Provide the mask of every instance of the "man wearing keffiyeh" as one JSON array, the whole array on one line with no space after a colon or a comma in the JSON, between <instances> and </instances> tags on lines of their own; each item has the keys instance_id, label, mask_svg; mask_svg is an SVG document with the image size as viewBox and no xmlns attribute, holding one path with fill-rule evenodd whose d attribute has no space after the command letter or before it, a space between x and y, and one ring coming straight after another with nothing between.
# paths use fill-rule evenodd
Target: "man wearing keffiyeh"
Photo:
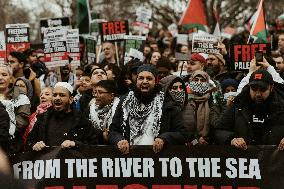
<instances>
[{"instance_id":1,"label":"man wearing keffiyeh","mask_svg":"<svg viewBox=\"0 0 284 189\"><path fill-rule=\"evenodd\" d=\"M164 102L164 94L160 89L159 85L156 84L157 71L155 67L151 65L141 65L137 71L138 76L137 78L135 91L130 91L127 95L122 97L120 103L119 103L111 125L110 126L110 134L109 139L110 143L115 144L121 152L125 154L129 152L129 145L152 145L155 153L161 151L165 145L184 144L186 138L183 136L184 130L184 124L180 110L175 106L173 106Z\"/></svg>"}]
</instances>

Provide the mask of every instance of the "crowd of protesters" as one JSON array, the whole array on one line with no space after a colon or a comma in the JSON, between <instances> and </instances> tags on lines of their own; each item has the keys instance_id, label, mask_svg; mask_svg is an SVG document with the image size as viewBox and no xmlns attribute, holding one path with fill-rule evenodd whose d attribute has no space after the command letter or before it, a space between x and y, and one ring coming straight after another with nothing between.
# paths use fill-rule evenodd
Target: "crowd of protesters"
<instances>
[{"instance_id":1,"label":"crowd of protesters","mask_svg":"<svg viewBox=\"0 0 284 189\"><path fill-rule=\"evenodd\" d=\"M134 58L124 65L117 58L115 48L114 43L106 42L102 44L103 60L87 64L82 61L81 67L72 68L70 64L60 67L59 72L52 68L46 68L43 51L39 49L29 49L24 52L10 52L7 64L0 64L0 142L3 149L10 154L31 150L38 151L50 146L60 146L64 148L80 147L82 145L115 145L123 153L128 153L130 145L153 145L153 152L158 152L168 145L208 145L213 144L232 145L241 149L246 149L248 145L278 145L280 150L284 149L284 32L273 33L278 42L270 57L266 54L258 67L254 58L251 62L250 71L246 73L229 69L230 59L228 54L229 44L244 38L245 32L237 35L230 40L220 41L218 47L221 53L215 54L205 54L191 53L190 45L177 45L175 37L167 30L160 30L157 36L149 34L143 51L145 59L143 62ZM176 61L174 51L190 55L190 61Z\"/></svg>"}]
</instances>

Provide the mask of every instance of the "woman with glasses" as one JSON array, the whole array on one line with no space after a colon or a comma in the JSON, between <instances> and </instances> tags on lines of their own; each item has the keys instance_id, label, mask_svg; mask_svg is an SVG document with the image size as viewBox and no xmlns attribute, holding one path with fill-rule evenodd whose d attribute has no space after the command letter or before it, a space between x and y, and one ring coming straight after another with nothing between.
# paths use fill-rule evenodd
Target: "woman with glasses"
<instances>
[{"instance_id":1,"label":"woman with glasses","mask_svg":"<svg viewBox=\"0 0 284 189\"><path fill-rule=\"evenodd\" d=\"M12 77L12 70L10 66L2 64L0 64L0 99L1 103L5 106L5 108L9 115L10 120L10 124L9 133L12 139L11 142L11 146L10 153L16 153L22 150L23 145L22 140L22 136L28 124L28 117L30 114L30 101L28 97L16 86L11 85Z\"/></svg>"},{"instance_id":2,"label":"woman with glasses","mask_svg":"<svg viewBox=\"0 0 284 189\"><path fill-rule=\"evenodd\" d=\"M90 103L89 114L89 118L95 128L102 130L103 135L102 136L104 143L107 143L108 139L109 129L110 124L112 123L112 119L114 115L117 106L119 102L119 98L116 97L116 86L114 81L108 80L101 80L94 86L93 90L93 94L94 98L93 99Z\"/></svg>"}]
</instances>

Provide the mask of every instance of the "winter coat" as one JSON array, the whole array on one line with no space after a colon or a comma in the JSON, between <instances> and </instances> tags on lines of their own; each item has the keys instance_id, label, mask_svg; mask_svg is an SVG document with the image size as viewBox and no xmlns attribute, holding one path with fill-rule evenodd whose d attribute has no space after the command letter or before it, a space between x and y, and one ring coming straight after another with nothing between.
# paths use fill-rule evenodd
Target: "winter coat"
<instances>
[{"instance_id":1,"label":"winter coat","mask_svg":"<svg viewBox=\"0 0 284 189\"><path fill-rule=\"evenodd\" d=\"M158 134L157 138L162 138L165 142L166 144L175 145L180 144L184 144L186 136L185 133L184 121L183 120L182 115L179 108L172 103L170 102L164 102L162 110L162 114L159 134ZM120 103L118 104L115 115L114 115L112 123L110 126L110 129L109 142L116 145L119 141L126 139L126 140L130 141L130 126L127 120L125 130L125 132L121 126L123 122L123 109L122 105L127 95L124 95L126 96L121 97ZM124 132L124 136L123 135Z\"/></svg>"},{"instance_id":2,"label":"winter coat","mask_svg":"<svg viewBox=\"0 0 284 189\"><path fill-rule=\"evenodd\" d=\"M166 77L165 77L161 80L159 84L162 86L163 91L165 94L165 102L170 102L172 103L181 109L185 127L187 134L187 141L190 141L194 139L194 137L196 130L195 109L194 111L195 106L191 103L188 102L187 97L187 93L185 96L185 102L183 106L182 106L176 102L175 101L172 97L169 92L169 88L173 83L177 82L181 82L184 87L186 93L186 91L185 84L183 80L177 76L175 75L170 75Z\"/></svg>"},{"instance_id":3,"label":"winter coat","mask_svg":"<svg viewBox=\"0 0 284 189\"><path fill-rule=\"evenodd\" d=\"M235 99L235 104L224 112L224 113L218 122L215 127L215 136L219 137L218 140L225 144L229 144L233 138L244 138L247 144L254 144L252 124L253 124L250 118L252 117L252 111L250 108L250 104L253 102L250 100L249 87L250 86L246 86L241 93ZM282 138L284 138L284 100L282 92L274 89L271 93L268 99L268 110L267 108L268 118L264 122L262 127L263 129L263 135L261 139L263 145L278 145Z\"/></svg>"},{"instance_id":4,"label":"winter coat","mask_svg":"<svg viewBox=\"0 0 284 189\"><path fill-rule=\"evenodd\" d=\"M6 150L8 142L9 136L10 119L8 114L3 104L0 101L0 144L1 148L4 148Z\"/></svg>"},{"instance_id":5,"label":"winter coat","mask_svg":"<svg viewBox=\"0 0 284 189\"><path fill-rule=\"evenodd\" d=\"M64 140L70 140L75 142L77 148L78 146L85 144L94 145L99 143L102 139L99 138L100 134L100 131L92 127L91 122L90 122L86 119L78 112L73 110L72 112L73 116L72 115L73 120L69 130L66 134L65 132L63 136ZM37 142L42 141L44 142L48 140L47 135L47 131L48 127L52 127L53 125L49 123L50 118L56 114L59 114L52 107L47 110L49 111L42 114L38 115L37 120L30 134L29 135L27 143L27 148L25 149L31 150L32 148Z\"/></svg>"}]
</instances>

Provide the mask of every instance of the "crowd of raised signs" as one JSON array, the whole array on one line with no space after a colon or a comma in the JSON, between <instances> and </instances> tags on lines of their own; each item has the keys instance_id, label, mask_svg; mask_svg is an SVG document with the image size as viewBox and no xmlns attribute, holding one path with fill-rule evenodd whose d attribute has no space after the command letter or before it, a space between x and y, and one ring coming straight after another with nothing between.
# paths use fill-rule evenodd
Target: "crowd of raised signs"
<instances>
[{"instance_id":1,"label":"crowd of raised signs","mask_svg":"<svg viewBox=\"0 0 284 189\"><path fill-rule=\"evenodd\" d=\"M231 144L241 148L246 148L245 144L279 144L284 135L281 129L276 129L279 135L275 134L280 140L269 140L261 138L267 131L265 126L247 126L248 130L245 135L234 126L237 112L231 113L229 118L232 122L231 128L221 127L229 123L224 121L224 116L228 115L228 111L232 111L244 89L249 85L251 90L261 95L255 99L248 93L243 94L252 98L251 105L246 109L253 109L254 114L248 113L248 120L241 120L240 124L251 122L257 124L269 122L269 119L263 118L263 114L272 115L265 103L272 100L262 95L267 89L270 97L274 89L268 87L274 82L280 85L284 83L284 35L283 30L274 28L269 49L267 44L247 44L248 32L243 31L235 35L230 39L220 39L215 47L217 52L206 54L192 51L191 40L187 45L180 43L167 29L162 29L155 33L148 33L143 48L143 60L131 57L124 64L122 51L116 49L115 43L109 42L102 42L100 60L86 63L83 55L84 43L81 44L81 67L71 67L72 58L69 59L69 63L59 68L50 68L45 65L44 51L40 49L29 49L24 52L9 52L6 64L0 64L0 138L1 146L9 153L16 153L29 150L34 150L38 151L49 146L61 146L65 148L99 144L110 145L116 145L124 153L128 153L130 145L153 145L154 152L158 152L168 144L189 145ZM196 49L205 50L210 47L203 44ZM259 60L255 60L255 52L262 53ZM271 111L282 113L282 108L276 108ZM244 139L245 143L239 139Z\"/></svg>"}]
</instances>

